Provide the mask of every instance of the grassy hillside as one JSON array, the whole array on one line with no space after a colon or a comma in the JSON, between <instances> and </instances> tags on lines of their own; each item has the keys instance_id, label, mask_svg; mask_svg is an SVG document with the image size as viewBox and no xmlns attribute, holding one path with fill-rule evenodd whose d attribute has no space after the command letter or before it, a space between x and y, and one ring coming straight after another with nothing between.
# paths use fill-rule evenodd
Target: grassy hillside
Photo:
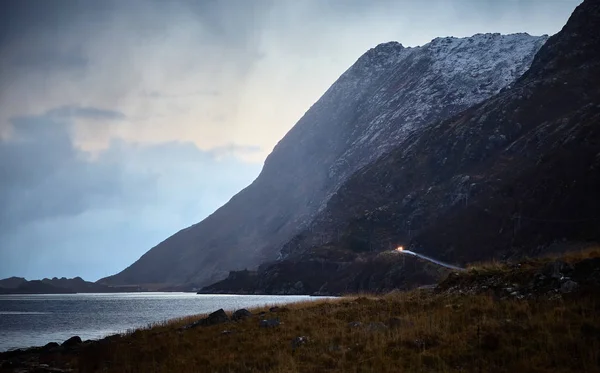
<instances>
[{"instance_id":1,"label":"grassy hillside","mask_svg":"<svg viewBox=\"0 0 600 373\"><path fill-rule=\"evenodd\" d=\"M599 372L600 366L600 250L592 250L567 257L527 260L509 265L494 263L476 266L463 273L451 275L434 289L390 293L384 296L355 295L332 300L296 304L270 312L269 308L252 310L253 315L241 321L230 321L215 325L185 328L202 316L171 321L96 342L83 343L73 348L19 355L23 365L45 363L59 368L85 372L505 372ZM262 319L279 319L280 325L266 328L259 325ZM16 371L6 365L7 357L0 354L1 371ZM566 289L564 283L575 282Z\"/></svg>"}]
</instances>

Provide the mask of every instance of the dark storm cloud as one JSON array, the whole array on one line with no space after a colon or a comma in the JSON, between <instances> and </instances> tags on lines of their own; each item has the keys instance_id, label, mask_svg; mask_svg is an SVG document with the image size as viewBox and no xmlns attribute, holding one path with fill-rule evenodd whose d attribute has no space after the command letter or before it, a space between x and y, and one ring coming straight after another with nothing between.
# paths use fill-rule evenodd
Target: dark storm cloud
<instances>
[{"instance_id":1,"label":"dark storm cloud","mask_svg":"<svg viewBox=\"0 0 600 373\"><path fill-rule=\"evenodd\" d=\"M38 273L48 276L57 271L72 276L83 271L88 278L98 278L137 258L144 251L169 234L202 218L230 198L232 194L249 183L258 172L260 165L244 165L231 156L237 149L245 151L253 148L230 146L226 155L221 148L203 152L191 143L171 142L153 145L134 144L116 140L106 149L93 158L87 153L76 148L71 139L72 119L80 115L98 117L98 110L68 110L57 108L41 116L13 118L16 137L0 141L0 235L3 239L0 248L0 277L12 274L32 275ZM71 265L54 263L57 257L72 261ZM129 253L123 253L121 245L128 246ZM118 253L123 262L112 260Z\"/></svg>"},{"instance_id":2,"label":"dark storm cloud","mask_svg":"<svg viewBox=\"0 0 600 373\"><path fill-rule=\"evenodd\" d=\"M2 188L0 195L0 231L41 219L81 213L89 206L90 202L119 192L117 183L119 170L113 165L99 164L91 171L83 153L73 146L70 134L71 123L64 119L58 120L51 115L14 118L12 122L15 133L14 139L0 140L0 177ZM4 230L0 235L7 235Z\"/></svg>"}]
</instances>

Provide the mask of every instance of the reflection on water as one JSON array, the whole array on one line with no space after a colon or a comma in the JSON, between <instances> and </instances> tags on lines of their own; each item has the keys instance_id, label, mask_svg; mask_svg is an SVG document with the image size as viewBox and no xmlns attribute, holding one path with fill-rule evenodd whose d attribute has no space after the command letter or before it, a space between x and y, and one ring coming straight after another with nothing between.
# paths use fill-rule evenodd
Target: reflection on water
<instances>
[{"instance_id":1,"label":"reflection on water","mask_svg":"<svg viewBox=\"0 0 600 373\"><path fill-rule=\"evenodd\" d=\"M211 312L221 308L228 310L317 299L316 297L300 296L225 295L199 295L191 293L117 293L111 294L12 295L0 295L0 351L15 348L44 345L50 341L61 342L74 335L79 335L83 340L94 339L161 321L191 315Z\"/></svg>"}]
</instances>

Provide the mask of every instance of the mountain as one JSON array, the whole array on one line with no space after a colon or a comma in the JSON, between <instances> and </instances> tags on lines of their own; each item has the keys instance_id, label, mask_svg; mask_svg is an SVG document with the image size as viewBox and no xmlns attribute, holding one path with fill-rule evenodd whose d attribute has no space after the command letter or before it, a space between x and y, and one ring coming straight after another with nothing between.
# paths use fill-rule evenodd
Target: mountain
<instances>
[{"instance_id":1,"label":"mountain","mask_svg":"<svg viewBox=\"0 0 600 373\"><path fill-rule=\"evenodd\" d=\"M64 277L59 279L55 277L51 279L45 278L41 280L33 280L29 281L24 278L14 277L4 279L0 280L0 294L52 294L75 293L109 293L131 291L140 291L141 289L134 287L112 287L83 280L80 276L70 279Z\"/></svg>"},{"instance_id":2,"label":"mountain","mask_svg":"<svg viewBox=\"0 0 600 373\"><path fill-rule=\"evenodd\" d=\"M508 35L492 34L478 34L468 38L438 38L421 47L407 48L396 42L382 44L368 51L335 82L277 145L268 157L258 178L221 208L201 222L177 233L153 248L121 273L98 281L108 284L178 284L203 285L224 278L229 270L252 268L277 257L282 246L297 234L311 226L315 216L325 210L329 201L341 185L357 171L400 144L418 136L430 126L490 97L512 83L528 69L535 54L548 38L521 34Z\"/></svg>"},{"instance_id":3,"label":"mountain","mask_svg":"<svg viewBox=\"0 0 600 373\"><path fill-rule=\"evenodd\" d=\"M401 244L409 246L415 251L452 263L464 263L531 255L589 245L600 240L600 35L594 31L600 22L600 2L587 0L578 7L560 32L549 39L536 55L530 69L513 84L492 97L446 120L441 120L423 128L418 135L397 143L394 149L352 175L334 194L308 227L283 246L281 261L263 265L255 275L256 292L293 293L298 282L304 285L303 292L325 292L377 290L382 287L375 277L388 270L382 267L374 270L366 268L383 252ZM319 282L306 286L314 278L320 278ZM357 275L368 280L355 281ZM393 270L405 271L401 266ZM220 283L222 292L226 283ZM278 280L285 274L285 281Z\"/></svg>"},{"instance_id":4,"label":"mountain","mask_svg":"<svg viewBox=\"0 0 600 373\"><path fill-rule=\"evenodd\" d=\"M23 282L15 287L8 288L0 287L0 294L56 294L75 293L75 291L68 289L55 286L44 282L40 280L32 280Z\"/></svg>"},{"instance_id":5,"label":"mountain","mask_svg":"<svg viewBox=\"0 0 600 373\"><path fill-rule=\"evenodd\" d=\"M81 277L77 277L70 279L64 277L60 278L55 277L51 279L45 278L41 281L46 284L57 287L62 288L68 289L75 292L80 293L94 293L111 292L116 291L116 289L103 285L83 280Z\"/></svg>"},{"instance_id":6,"label":"mountain","mask_svg":"<svg viewBox=\"0 0 600 373\"><path fill-rule=\"evenodd\" d=\"M16 288L26 282L26 278L16 277L9 277L11 278L1 279L0 282L0 288L10 289L11 288Z\"/></svg>"}]
</instances>

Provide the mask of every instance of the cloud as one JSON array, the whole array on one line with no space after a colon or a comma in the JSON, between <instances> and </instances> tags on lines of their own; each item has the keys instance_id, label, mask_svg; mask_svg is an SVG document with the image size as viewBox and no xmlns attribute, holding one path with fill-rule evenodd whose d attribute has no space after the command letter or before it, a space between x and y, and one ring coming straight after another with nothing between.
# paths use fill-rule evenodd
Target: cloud
<instances>
[{"instance_id":1,"label":"cloud","mask_svg":"<svg viewBox=\"0 0 600 373\"><path fill-rule=\"evenodd\" d=\"M243 158L246 156L251 156L255 154L260 153L262 149L257 146L245 145L231 144L227 144L227 145L216 147L208 151L208 153L215 157L220 159L224 157L232 157Z\"/></svg>"},{"instance_id":2,"label":"cloud","mask_svg":"<svg viewBox=\"0 0 600 373\"><path fill-rule=\"evenodd\" d=\"M168 235L207 216L255 177L265 156L327 88L365 51L382 42L397 40L408 46L421 45L438 36L466 36L481 32L548 34L557 33L580 0L551 1L435 0L404 1L384 0L286 0L172 1L150 0L25 0L0 2L0 238L0 275L100 277L116 272Z\"/></svg>"},{"instance_id":3,"label":"cloud","mask_svg":"<svg viewBox=\"0 0 600 373\"><path fill-rule=\"evenodd\" d=\"M135 260L151 247L179 229L197 222L212 212L255 178L261 165L244 163L232 157L221 157L221 152L203 151L191 143L171 142L149 145L113 140L109 146L95 157L77 148L71 139L73 122L79 115L97 117L97 110L67 110L56 108L40 116L13 118L16 137L0 141L0 236L4 238L0 250L0 278L17 274L32 277L61 275L70 276L82 275L94 279L116 272ZM232 152L239 147L231 146Z\"/></svg>"},{"instance_id":4,"label":"cloud","mask_svg":"<svg viewBox=\"0 0 600 373\"><path fill-rule=\"evenodd\" d=\"M46 115L51 117L74 118L80 118L96 120L122 120L126 119L126 115L118 111L88 107L82 107L71 105L52 109L47 111Z\"/></svg>"},{"instance_id":5,"label":"cloud","mask_svg":"<svg viewBox=\"0 0 600 373\"><path fill-rule=\"evenodd\" d=\"M49 71L56 70L66 70L83 69L88 66L88 59L82 55L80 50L59 51L49 48L35 50L27 50L16 53L10 61L11 66L24 71L37 70Z\"/></svg>"},{"instance_id":6,"label":"cloud","mask_svg":"<svg viewBox=\"0 0 600 373\"><path fill-rule=\"evenodd\" d=\"M196 91L188 93L163 93L155 91L150 92L144 95L144 96L156 99L172 99L187 98L191 97L200 96L214 97L219 96L221 92L214 90L207 90L203 91L199 90L200 91Z\"/></svg>"},{"instance_id":7,"label":"cloud","mask_svg":"<svg viewBox=\"0 0 600 373\"><path fill-rule=\"evenodd\" d=\"M19 115L38 113L70 103L107 108L123 113L130 119L116 128L111 128L94 147L108 146L110 136L149 144L167 141L190 141L205 150L233 143L259 146L263 160L275 144L343 71L368 49L381 42L397 40L408 46L423 44L438 36L465 36L480 32L509 32L552 33L558 31L579 0L567 0L550 4L524 0L507 2L465 0L449 1L334 0L330 1L196 1L102 1L69 0L4 2L0 14L0 72L0 132L7 132L8 119ZM79 131L85 138L78 143L90 143L88 131Z\"/></svg>"}]
</instances>

